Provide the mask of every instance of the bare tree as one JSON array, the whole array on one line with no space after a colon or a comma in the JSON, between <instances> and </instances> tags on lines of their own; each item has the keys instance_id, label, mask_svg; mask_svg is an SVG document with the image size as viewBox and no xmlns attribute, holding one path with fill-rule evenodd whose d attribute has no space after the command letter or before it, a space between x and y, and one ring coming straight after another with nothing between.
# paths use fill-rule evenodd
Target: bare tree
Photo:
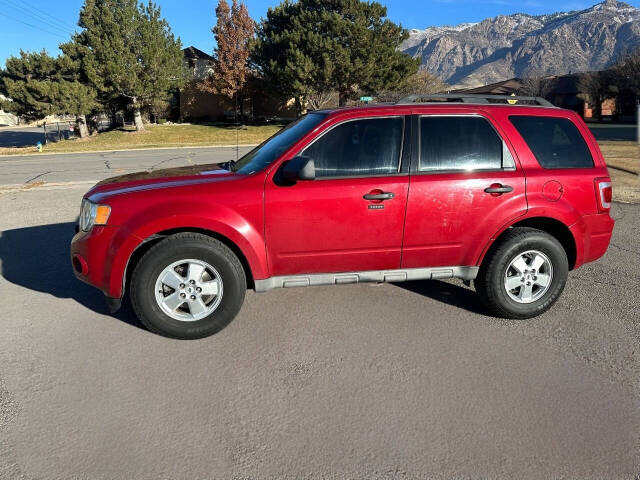
<instances>
[{"instance_id":1,"label":"bare tree","mask_svg":"<svg viewBox=\"0 0 640 480\"><path fill-rule=\"evenodd\" d=\"M408 77L401 87L395 90L391 90L379 92L376 96L377 101L382 102L395 102L408 95L415 94L432 94L445 92L451 87L438 77L425 70L421 70L416 73Z\"/></svg>"},{"instance_id":2,"label":"bare tree","mask_svg":"<svg viewBox=\"0 0 640 480\"><path fill-rule=\"evenodd\" d=\"M601 118L602 104L605 99L606 99L609 88L608 75L604 72L596 71L594 72L587 72L580 75L578 85L579 90L587 95L587 102L591 105L593 113L593 118Z\"/></svg>"},{"instance_id":3,"label":"bare tree","mask_svg":"<svg viewBox=\"0 0 640 480\"><path fill-rule=\"evenodd\" d=\"M307 107L312 110L318 110L326 108L333 108L338 106L339 100L337 92L315 92L306 96Z\"/></svg>"},{"instance_id":4,"label":"bare tree","mask_svg":"<svg viewBox=\"0 0 640 480\"><path fill-rule=\"evenodd\" d=\"M235 0L229 5L226 0L220 0L216 9L217 23L212 29L217 45L214 52L213 71L210 77L200 84L200 90L223 95L231 99L236 95L236 102L238 93L245 85L249 71L248 65L249 51L249 41L253 37L255 25L248 12L246 5Z\"/></svg>"},{"instance_id":5,"label":"bare tree","mask_svg":"<svg viewBox=\"0 0 640 480\"><path fill-rule=\"evenodd\" d=\"M520 80L521 85L518 93L527 96L541 97L544 98L548 97L556 86L557 81L555 77L533 74L524 77Z\"/></svg>"},{"instance_id":6,"label":"bare tree","mask_svg":"<svg viewBox=\"0 0 640 480\"><path fill-rule=\"evenodd\" d=\"M632 91L637 95L640 95L640 49L638 49L633 52L625 56L613 67L612 72L617 80L617 84L621 87L626 88Z\"/></svg>"}]
</instances>

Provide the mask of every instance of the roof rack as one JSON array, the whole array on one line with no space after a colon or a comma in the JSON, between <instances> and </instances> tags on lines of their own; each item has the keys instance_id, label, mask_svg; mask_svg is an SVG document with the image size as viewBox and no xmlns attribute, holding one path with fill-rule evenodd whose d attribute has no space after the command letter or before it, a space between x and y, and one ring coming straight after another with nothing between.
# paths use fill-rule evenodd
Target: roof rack
<instances>
[{"instance_id":1,"label":"roof rack","mask_svg":"<svg viewBox=\"0 0 640 480\"><path fill-rule=\"evenodd\" d=\"M416 101L431 103L429 102L438 103L455 102L477 104L504 103L508 105L522 104L543 106L548 107L555 107L552 103L541 97L526 96L506 95L490 95L462 93L458 94L454 93L446 94L413 94L399 100L396 104L410 104L418 102Z\"/></svg>"}]
</instances>

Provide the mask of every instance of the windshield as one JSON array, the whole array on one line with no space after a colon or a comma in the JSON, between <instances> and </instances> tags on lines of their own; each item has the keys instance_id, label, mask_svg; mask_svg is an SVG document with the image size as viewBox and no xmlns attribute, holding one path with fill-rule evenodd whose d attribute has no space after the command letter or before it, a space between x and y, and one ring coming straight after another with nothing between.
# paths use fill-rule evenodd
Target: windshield
<instances>
[{"instance_id":1,"label":"windshield","mask_svg":"<svg viewBox=\"0 0 640 480\"><path fill-rule=\"evenodd\" d=\"M244 174L252 174L263 169L274 161L307 133L317 126L326 116L327 113L311 113L304 116L287 126L245 155L233 165L233 171Z\"/></svg>"}]
</instances>

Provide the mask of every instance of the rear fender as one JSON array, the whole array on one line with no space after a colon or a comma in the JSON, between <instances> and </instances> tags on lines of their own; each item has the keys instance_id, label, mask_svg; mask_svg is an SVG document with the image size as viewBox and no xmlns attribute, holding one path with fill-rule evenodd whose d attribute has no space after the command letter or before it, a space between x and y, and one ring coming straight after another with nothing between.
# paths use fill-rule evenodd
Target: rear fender
<instances>
[{"instance_id":1,"label":"rear fender","mask_svg":"<svg viewBox=\"0 0 640 480\"><path fill-rule=\"evenodd\" d=\"M584 260L584 245L582 232L585 232L583 217L570 203L561 199L555 202L550 202L540 194L528 195L529 207L527 211L521 216L504 224L485 244L477 258L475 265L481 265L487 253L496 240L509 228L526 220L539 218L544 219L550 219L561 223L569 229L575 243L576 253L575 269L582 264Z\"/></svg>"}]
</instances>

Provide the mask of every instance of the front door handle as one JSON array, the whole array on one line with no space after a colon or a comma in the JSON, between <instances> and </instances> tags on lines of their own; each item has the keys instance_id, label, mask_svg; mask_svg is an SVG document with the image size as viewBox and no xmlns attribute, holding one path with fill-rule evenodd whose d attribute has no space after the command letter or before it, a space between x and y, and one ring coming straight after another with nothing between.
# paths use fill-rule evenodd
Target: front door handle
<instances>
[{"instance_id":1,"label":"front door handle","mask_svg":"<svg viewBox=\"0 0 640 480\"><path fill-rule=\"evenodd\" d=\"M484 190L487 193L495 195L500 195L505 193L509 193L513 191L513 187L508 185L496 184L494 184Z\"/></svg>"},{"instance_id":2,"label":"front door handle","mask_svg":"<svg viewBox=\"0 0 640 480\"><path fill-rule=\"evenodd\" d=\"M381 193L371 194L373 193L366 194L362 197L366 200L376 200L380 201L392 199L395 197L394 193L387 192L383 192Z\"/></svg>"}]
</instances>

